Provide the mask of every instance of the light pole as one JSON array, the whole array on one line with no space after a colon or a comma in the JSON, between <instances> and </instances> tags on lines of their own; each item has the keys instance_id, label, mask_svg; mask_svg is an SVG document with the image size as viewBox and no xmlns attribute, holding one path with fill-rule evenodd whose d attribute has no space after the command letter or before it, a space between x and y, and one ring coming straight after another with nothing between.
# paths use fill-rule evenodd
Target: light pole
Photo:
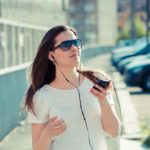
<instances>
[{"instance_id":1,"label":"light pole","mask_svg":"<svg viewBox=\"0 0 150 150\"><path fill-rule=\"evenodd\" d=\"M147 43L149 44L150 43L149 39L150 35L150 0L146 0L146 10L147 18L146 23L147 33L146 37L147 35Z\"/></svg>"},{"instance_id":2,"label":"light pole","mask_svg":"<svg viewBox=\"0 0 150 150\"><path fill-rule=\"evenodd\" d=\"M131 23L131 36L133 43L136 37L135 23L135 0L130 0L131 8L131 15L130 19Z\"/></svg>"},{"instance_id":3,"label":"light pole","mask_svg":"<svg viewBox=\"0 0 150 150\"><path fill-rule=\"evenodd\" d=\"M0 19L2 16L2 4L1 0L0 1Z\"/></svg>"}]
</instances>

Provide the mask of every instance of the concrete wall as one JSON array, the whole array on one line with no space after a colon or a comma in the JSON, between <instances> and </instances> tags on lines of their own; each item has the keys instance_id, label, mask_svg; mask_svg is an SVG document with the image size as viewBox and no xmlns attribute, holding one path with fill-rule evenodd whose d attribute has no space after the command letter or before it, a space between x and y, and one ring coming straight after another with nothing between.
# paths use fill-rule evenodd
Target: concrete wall
<instances>
[{"instance_id":1,"label":"concrete wall","mask_svg":"<svg viewBox=\"0 0 150 150\"><path fill-rule=\"evenodd\" d=\"M25 115L23 111L21 111L21 107L20 107L23 97L24 94L27 87L26 76L26 72L25 67L20 67L18 68L13 68L1 71L0 72L0 141L6 135L15 127L19 124L22 119L24 119Z\"/></svg>"},{"instance_id":2,"label":"concrete wall","mask_svg":"<svg viewBox=\"0 0 150 150\"><path fill-rule=\"evenodd\" d=\"M117 0L97 0L97 11L98 9L97 16L97 23L99 28L98 29L98 39L99 39L98 43L102 46L114 46L116 44L117 36Z\"/></svg>"}]
</instances>

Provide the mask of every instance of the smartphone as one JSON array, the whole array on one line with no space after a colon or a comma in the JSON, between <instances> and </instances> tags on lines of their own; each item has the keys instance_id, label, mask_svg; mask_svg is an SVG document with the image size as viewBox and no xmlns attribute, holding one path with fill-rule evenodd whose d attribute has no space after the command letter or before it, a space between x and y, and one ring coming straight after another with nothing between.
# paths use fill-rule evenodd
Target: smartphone
<instances>
[{"instance_id":1,"label":"smartphone","mask_svg":"<svg viewBox=\"0 0 150 150\"><path fill-rule=\"evenodd\" d=\"M95 84L97 84L105 89L109 86L110 80L102 80L98 79L100 80ZM100 89L97 89L94 85L93 87L94 89L98 90Z\"/></svg>"}]
</instances>

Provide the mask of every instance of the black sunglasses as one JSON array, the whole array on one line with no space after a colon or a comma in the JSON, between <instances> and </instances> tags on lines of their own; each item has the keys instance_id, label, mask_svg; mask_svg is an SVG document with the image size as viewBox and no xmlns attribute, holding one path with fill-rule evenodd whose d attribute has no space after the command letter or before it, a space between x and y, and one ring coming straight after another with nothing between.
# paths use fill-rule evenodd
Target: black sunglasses
<instances>
[{"instance_id":1,"label":"black sunglasses","mask_svg":"<svg viewBox=\"0 0 150 150\"><path fill-rule=\"evenodd\" d=\"M53 48L53 50L58 49L56 48L60 48L64 51L68 51L71 47L73 44L76 48L80 49L82 47L82 43L80 39L72 39L74 40L70 40L64 41L59 45Z\"/></svg>"}]
</instances>

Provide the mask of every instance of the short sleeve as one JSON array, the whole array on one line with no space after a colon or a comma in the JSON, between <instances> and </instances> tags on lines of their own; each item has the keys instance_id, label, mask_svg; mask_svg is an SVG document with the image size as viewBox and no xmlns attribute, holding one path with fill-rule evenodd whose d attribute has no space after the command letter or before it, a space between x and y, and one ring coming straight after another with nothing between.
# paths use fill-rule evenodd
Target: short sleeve
<instances>
[{"instance_id":1,"label":"short sleeve","mask_svg":"<svg viewBox=\"0 0 150 150\"><path fill-rule=\"evenodd\" d=\"M113 96L111 92L112 91L108 91L107 96L107 100L109 104L114 105L115 104L114 101Z\"/></svg>"},{"instance_id":2,"label":"short sleeve","mask_svg":"<svg viewBox=\"0 0 150 150\"><path fill-rule=\"evenodd\" d=\"M33 101L35 114L31 113L33 112L28 111L28 115L27 119L29 123L37 123L39 124L46 123L49 117L49 106L45 98L44 100L42 96L42 90L41 92L40 90L36 92L33 97Z\"/></svg>"}]
</instances>

